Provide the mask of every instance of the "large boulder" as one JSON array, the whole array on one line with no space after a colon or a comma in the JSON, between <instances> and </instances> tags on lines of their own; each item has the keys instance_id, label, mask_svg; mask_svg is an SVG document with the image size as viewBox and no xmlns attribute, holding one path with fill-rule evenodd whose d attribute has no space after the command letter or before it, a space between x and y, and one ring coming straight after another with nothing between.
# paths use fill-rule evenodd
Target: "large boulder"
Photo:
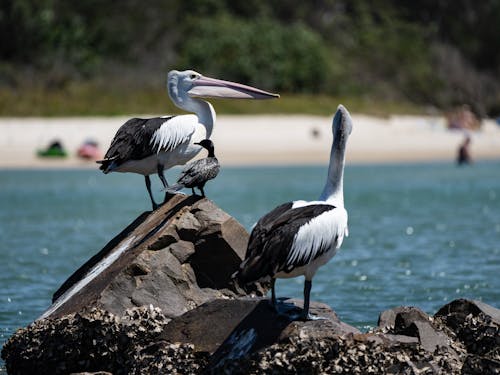
<instances>
[{"instance_id":1,"label":"large boulder","mask_svg":"<svg viewBox=\"0 0 500 375\"><path fill-rule=\"evenodd\" d=\"M245 255L248 233L235 219L217 207L210 201L197 196L186 196L177 194L156 211L144 213L112 240L99 252L81 267L55 292L52 306L39 318L54 318L81 311L88 308L97 307L120 316L128 309L134 307L152 305L160 308L168 318L178 316L210 300L217 298L232 298L248 294L244 290L234 285L231 276L237 269ZM266 290L256 284L249 289L260 295Z\"/></svg>"}]
</instances>

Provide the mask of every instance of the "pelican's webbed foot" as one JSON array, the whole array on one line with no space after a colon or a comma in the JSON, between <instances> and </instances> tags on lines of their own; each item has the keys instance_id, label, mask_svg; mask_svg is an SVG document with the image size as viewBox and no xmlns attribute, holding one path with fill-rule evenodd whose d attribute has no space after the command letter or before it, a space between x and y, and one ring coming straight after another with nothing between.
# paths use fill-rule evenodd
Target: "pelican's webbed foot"
<instances>
[{"instance_id":1,"label":"pelican's webbed foot","mask_svg":"<svg viewBox=\"0 0 500 375\"><path fill-rule=\"evenodd\" d=\"M304 321L313 321L324 320L328 320L328 318L319 316L313 315L309 313L305 314L301 313L299 317L299 320Z\"/></svg>"}]
</instances>

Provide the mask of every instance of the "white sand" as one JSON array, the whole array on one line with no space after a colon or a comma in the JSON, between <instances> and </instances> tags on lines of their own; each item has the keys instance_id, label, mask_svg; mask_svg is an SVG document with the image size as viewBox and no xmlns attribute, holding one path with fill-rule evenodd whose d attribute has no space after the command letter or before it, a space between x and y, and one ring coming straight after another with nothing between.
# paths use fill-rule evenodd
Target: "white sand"
<instances>
[{"instance_id":1,"label":"white sand","mask_svg":"<svg viewBox=\"0 0 500 375\"><path fill-rule=\"evenodd\" d=\"M331 143L331 127L332 117L293 115L257 115L253 116L218 116L213 136L217 155L223 165L302 164L327 164ZM80 160L74 156L77 148L86 138L94 138L104 154L116 131L130 117L104 117L99 118L0 118L0 168L12 168L81 167L96 168L96 163ZM384 162L404 162L442 160L454 161L457 149L464 137L463 132L446 130L444 117L394 116L386 119L353 114L354 129L348 144L347 161L363 163ZM470 151L474 159L500 159L500 127L490 120L483 122L482 130L471 133L472 140ZM50 160L37 158L36 151L45 147L55 138L59 138L71 156L62 160Z\"/></svg>"}]
</instances>

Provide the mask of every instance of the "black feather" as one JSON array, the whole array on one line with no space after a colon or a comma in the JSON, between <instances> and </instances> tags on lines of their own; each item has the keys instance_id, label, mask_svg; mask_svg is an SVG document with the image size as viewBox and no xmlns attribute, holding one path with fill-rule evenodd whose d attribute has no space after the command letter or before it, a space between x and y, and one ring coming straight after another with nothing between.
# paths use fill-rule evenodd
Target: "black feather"
<instances>
[{"instance_id":1,"label":"black feather","mask_svg":"<svg viewBox=\"0 0 500 375\"><path fill-rule=\"evenodd\" d=\"M154 152L150 142L155 132L166 122L175 116L159 117L146 119L136 118L132 118L120 127L112 141L110 146L103 160L97 162L101 164L100 169L106 171L112 162L117 166L128 160L140 160L151 156Z\"/></svg>"},{"instance_id":2,"label":"black feather","mask_svg":"<svg viewBox=\"0 0 500 375\"><path fill-rule=\"evenodd\" d=\"M289 202L277 207L260 219L251 233L244 262L243 262L237 277L243 282L252 282L268 276L272 277L279 272L290 272L295 268L305 265L312 261L311 256L305 256L295 261L293 265L287 265L287 260L296 234L302 226L321 214L335 208L334 206L325 204L315 204L291 209L293 202ZM329 248L329 244L321 245L321 249L317 252L315 258L322 254Z\"/></svg>"}]
</instances>

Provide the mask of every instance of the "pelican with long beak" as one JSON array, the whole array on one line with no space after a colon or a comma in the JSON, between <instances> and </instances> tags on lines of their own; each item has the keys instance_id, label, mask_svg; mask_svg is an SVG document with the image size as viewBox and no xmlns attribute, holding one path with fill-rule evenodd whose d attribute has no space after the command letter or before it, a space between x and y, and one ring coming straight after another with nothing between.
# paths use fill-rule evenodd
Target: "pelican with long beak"
<instances>
[{"instance_id":1,"label":"pelican with long beak","mask_svg":"<svg viewBox=\"0 0 500 375\"><path fill-rule=\"evenodd\" d=\"M319 268L328 262L336 253L348 232L348 215L344 205L343 184L346 144L353 127L350 115L345 106L339 105L333 120L332 129L333 135L327 179L319 199L315 201L296 200L279 205L261 218L252 230L249 240L245 259L234 276L240 283L244 284L266 278L271 278L272 293L271 304L278 310L278 306L275 293L275 278L290 278L303 275L305 279L304 288L304 306L300 318L306 320L315 318L309 314L310 292L313 278Z\"/></svg>"},{"instance_id":2,"label":"pelican with long beak","mask_svg":"<svg viewBox=\"0 0 500 375\"><path fill-rule=\"evenodd\" d=\"M133 118L129 120L119 128L103 160L97 161L101 165L100 169L106 174L112 172L130 172L144 175L146 185L154 211L159 205L155 202L151 189L150 174L157 173L165 189L169 188L163 171L177 165L183 165L199 153L204 148L198 144L203 140L210 138L216 120L216 116L213 106L202 98L259 99L272 99L280 96L247 85L206 77L192 70L181 71L173 70L168 73L167 88L169 96L177 107L194 114L166 116L145 119Z\"/></svg>"}]
</instances>

